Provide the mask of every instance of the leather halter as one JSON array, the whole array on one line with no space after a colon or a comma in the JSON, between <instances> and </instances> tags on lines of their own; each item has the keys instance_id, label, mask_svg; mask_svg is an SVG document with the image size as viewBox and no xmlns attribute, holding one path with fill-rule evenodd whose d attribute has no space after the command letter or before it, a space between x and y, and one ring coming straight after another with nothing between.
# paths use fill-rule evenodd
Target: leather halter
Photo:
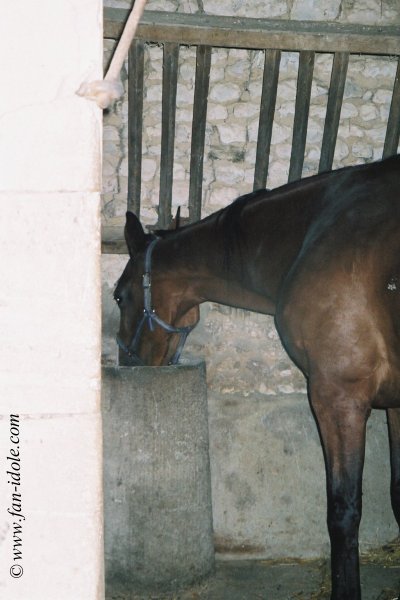
<instances>
[{"instance_id":1,"label":"leather halter","mask_svg":"<svg viewBox=\"0 0 400 600\"><path fill-rule=\"evenodd\" d=\"M144 366L145 364L137 354L137 350L144 325L146 322L150 331L154 331L155 323L169 333L176 333L180 334L180 339L176 351L168 364L173 365L177 364L188 335L195 326L177 327L169 324L159 317L152 306L151 295L151 260L153 251L160 238L155 237L147 248L144 261L144 272L142 282L144 301L143 315L139 323L132 341L130 345L126 346L117 336L117 345L134 360L136 365Z\"/></svg>"}]
</instances>

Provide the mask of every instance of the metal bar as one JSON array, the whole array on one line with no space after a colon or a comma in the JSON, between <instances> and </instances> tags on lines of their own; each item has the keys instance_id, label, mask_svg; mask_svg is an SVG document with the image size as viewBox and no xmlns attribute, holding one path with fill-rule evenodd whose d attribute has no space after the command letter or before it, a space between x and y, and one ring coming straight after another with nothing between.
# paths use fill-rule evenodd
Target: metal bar
<instances>
[{"instance_id":1,"label":"metal bar","mask_svg":"<svg viewBox=\"0 0 400 600\"><path fill-rule=\"evenodd\" d=\"M304 51L300 53L296 98L295 113L294 119L292 147L288 180L289 182L297 180L301 178L304 158L310 102L311 91L315 54L314 52Z\"/></svg>"},{"instance_id":2,"label":"metal bar","mask_svg":"<svg viewBox=\"0 0 400 600\"><path fill-rule=\"evenodd\" d=\"M400 55L400 26L371 26L352 24L326 23L307 21L289 21L274 19L243 18L189 13L145 10L137 29L136 37L154 42L172 42L184 45L208 45L214 47L233 47L255 49L273 48L290 51L312 50L316 52L342 52L391 55ZM125 22L129 13L128 9L107 8L104 11L104 36L108 38L119 39Z\"/></svg>"},{"instance_id":3,"label":"metal bar","mask_svg":"<svg viewBox=\"0 0 400 600\"><path fill-rule=\"evenodd\" d=\"M330 170L332 167L342 104L345 84L349 60L349 53L335 53L333 62L325 121L319 166L319 172Z\"/></svg>"},{"instance_id":4,"label":"metal bar","mask_svg":"<svg viewBox=\"0 0 400 600\"><path fill-rule=\"evenodd\" d=\"M398 150L400 134L400 57L398 61L396 74L394 84L390 110L389 114L383 153L383 158L396 154Z\"/></svg>"},{"instance_id":5,"label":"metal bar","mask_svg":"<svg viewBox=\"0 0 400 600\"><path fill-rule=\"evenodd\" d=\"M276 100L281 54L280 50L265 50L265 61L263 77L262 95L261 99L256 157L253 190L265 188L267 179L269 163L270 148Z\"/></svg>"},{"instance_id":6,"label":"metal bar","mask_svg":"<svg viewBox=\"0 0 400 600\"><path fill-rule=\"evenodd\" d=\"M127 209L140 216L141 188L142 145L143 109L143 96L144 64L144 42L141 40L134 40L130 48L128 58L128 170L128 190Z\"/></svg>"},{"instance_id":7,"label":"metal bar","mask_svg":"<svg viewBox=\"0 0 400 600\"><path fill-rule=\"evenodd\" d=\"M204 148L206 124L207 107L211 59L211 48L208 46L198 46L196 54L196 69L192 128L190 170L189 203L189 221L193 222L201 219L201 211L203 172Z\"/></svg>"},{"instance_id":8,"label":"metal bar","mask_svg":"<svg viewBox=\"0 0 400 600\"><path fill-rule=\"evenodd\" d=\"M167 228L171 221L172 190L173 176L174 148L176 105L177 81L179 50L179 45L174 43L164 43L163 66L162 99L162 125L161 148L160 171L159 215L158 222L158 227L163 228Z\"/></svg>"}]
</instances>

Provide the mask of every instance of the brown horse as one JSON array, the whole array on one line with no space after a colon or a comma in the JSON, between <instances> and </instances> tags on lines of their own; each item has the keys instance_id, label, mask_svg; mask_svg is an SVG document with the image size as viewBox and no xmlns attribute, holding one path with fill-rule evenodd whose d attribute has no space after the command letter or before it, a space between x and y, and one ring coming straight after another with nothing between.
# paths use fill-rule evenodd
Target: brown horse
<instances>
[{"instance_id":1,"label":"brown horse","mask_svg":"<svg viewBox=\"0 0 400 600\"><path fill-rule=\"evenodd\" d=\"M228 207L196 223L173 232L159 232L159 238L146 233L133 213L127 213L125 236L131 257L116 287L115 298L121 312L120 327L117 339L122 352L126 352L136 364L163 365L177 361L186 336L199 319L199 304L207 300L272 315L286 351L307 377L311 407L318 424L326 462L328 509L328 526L331 543L332 600L357 600L361 598L359 575L358 534L360 519L366 424L372 408L387 409L391 455L391 499L396 521L400 523L400 160L398 156L371 164L346 168L308 178L271 191L261 190L239 198Z\"/></svg>"}]
</instances>

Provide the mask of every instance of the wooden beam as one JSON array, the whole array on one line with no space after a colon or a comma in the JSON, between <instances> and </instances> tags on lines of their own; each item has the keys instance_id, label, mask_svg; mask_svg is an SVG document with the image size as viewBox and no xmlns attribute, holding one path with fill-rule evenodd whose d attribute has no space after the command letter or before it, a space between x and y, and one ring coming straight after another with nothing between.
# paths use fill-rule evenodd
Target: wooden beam
<instances>
[{"instance_id":1,"label":"wooden beam","mask_svg":"<svg viewBox=\"0 0 400 600\"><path fill-rule=\"evenodd\" d=\"M262 94L260 107L259 124L253 190L265 188L268 173L270 149L276 101L281 53L279 50L266 50L263 78Z\"/></svg>"},{"instance_id":2,"label":"wooden beam","mask_svg":"<svg viewBox=\"0 0 400 600\"><path fill-rule=\"evenodd\" d=\"M169 227L171 220L172 191L173 177L174 151L175 129L176 103L179 49L179 45L174 43L164 43L163 65L162 102L162 124L161 147L160 170L160 182L159 205L158 227L163 229Z\"/></svg>"},{"instance_id":3,"label":"wooden beam","mask_svg":"<svg viewBox=\"0 0 400 600\"><path fill-rule=\"evenodd\" d=\"M340 52L392 55L400 55L400 26L368 26L353 24L343 24L322 22L277 20L229 17L210 15L145 10L135 37L151 42L169 42L187 45L207 45L215 47L228 47L258 49L272 48L289 51ZM104 37L115 39L119 38L130 10L106 7L104 11Z\"/></svg>"},{"instance_id":4,"label":"wooden beam","mask_svg":"<svg viewBox=\"0 0 400 600\"><path fill-rule=\"evenodd\" d=\"M129 54L128 101L128 195L127 208L139 216L140 212L141 190L142 145L143 107L144 55L144 42L141 40L134 40L131 46Z\"/></svg>"},{"instance_id":5,"label":"wooden beam","mask_svg":"<svg viewBox=\"0 0 400 600\"><path fill-rule=\"evenodd\" d=\"M112 226L102 225L101 240L102 254L128 254L128 251L124 237L124 226Z\"/></svg>"},{"instance_id":6,"label":"wooden beam","mask_svg":"<svg viewBox=\"0 0 400 600\"><path fill-rule=\"evenodd\" d=\"M349 53L335 53L332 69L326 115L321 149L321 153L319 165L319 172L331 170L333 161L341 110L349 59Z\"/></svg>"},{"instance_id":7,"label":"wooden beam","mask_svg":"<svg viewBox=\"0 0 400 600\"><path fill-rule=\"evenodd\" d=\"M383 154L383 158L396 154L398 149L400 133L400 59L399 57L395 78L390 110L388 120Z\"/></svg>"},{"instance_id":8,"label":"wooden beam","mask_svg":"<svg viewBox=\"0 0 400 600\"><path fill-rule=\"evenodd\" d=\"M196 71L193 111L190 168L189 205L189 218L190 222L198 221L201 217L202 186L203 180L203 168L207 107L211 59L211 48L208 46L198 46L196 56Z\"/></svg>"},{"instance_id":9,"label":"wooden beam","mask_svg":"<svg viewBox=\"0 0 400 600\"><path fill-rule=\"evenodd\" d=\"M313 73L315 56L315 52L301 51L299 59L299 67L297 81L297 86L295 110L293 130L293 137L291 155L288 182L296 181L301 178L304 159L308 121Z\"/></svg>"}]
</instances>

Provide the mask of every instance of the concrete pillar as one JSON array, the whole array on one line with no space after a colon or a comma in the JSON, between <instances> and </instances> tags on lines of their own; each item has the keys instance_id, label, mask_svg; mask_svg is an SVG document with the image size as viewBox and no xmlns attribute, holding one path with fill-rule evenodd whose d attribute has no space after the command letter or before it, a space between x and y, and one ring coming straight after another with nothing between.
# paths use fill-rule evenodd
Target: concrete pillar
<instances>
[{"instance_id":1,"label":"concrete pillar","mask_svg":"<svg viewBox=\"0 0 400 600\"><path fill-rule=\"evenodd\" d=\"M2 93L0 97L0 436L0 597L4 600L92 600L104 598L103 573L100 380L99 208L102 111L93 104L74 95L82 80L102 77L102 3L98 0L42 0L38 2L11 3L0 21L0 51L2 58Z\"/></svg>"},{"instance_id":2,"label":"concrete pillar","mask_svg":"<svg viewBox=\"0 0 400 600\"><path fill-rule=\"evenodd\" d=\"M138 591L163 591L175 589L198 580L211 572L214 565L208 436L207 403L205 369L203 361L167 367L103 367L104 478L105 500L105 555L107 587L114 593Z\"/></svg>"}]
</instances>

